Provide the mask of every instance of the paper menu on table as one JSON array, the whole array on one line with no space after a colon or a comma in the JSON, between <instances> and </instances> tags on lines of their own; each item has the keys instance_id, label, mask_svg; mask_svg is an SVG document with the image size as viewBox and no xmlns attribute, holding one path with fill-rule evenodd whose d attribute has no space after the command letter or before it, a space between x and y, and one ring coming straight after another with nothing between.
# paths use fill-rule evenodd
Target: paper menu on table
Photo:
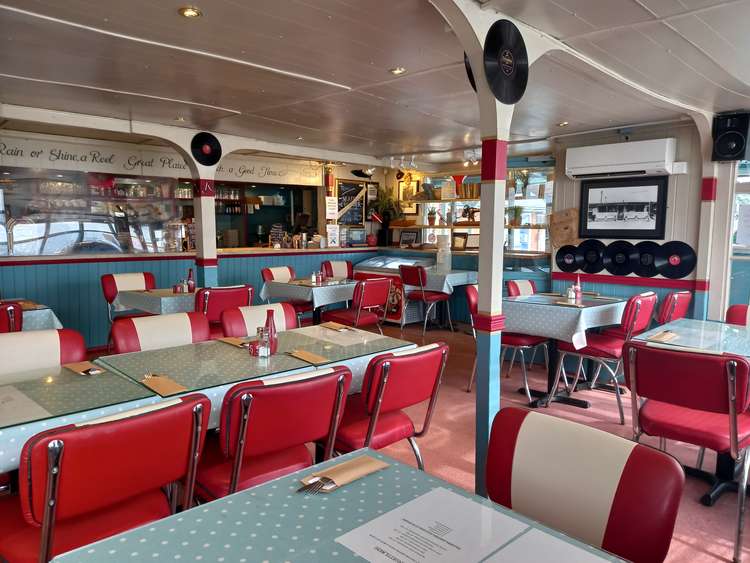
<instances>
[{"instance_id":1,"label":"paper menu on table","mask_svg":"<svg viewBox=\"0 0 750 563\"><path fill-rule=\"evenodd\" d=\"M50 413L26 395L11 385L0 386L0 427L13 425L33 420L50 417Z\"/></svg>"},{"instance_id":2,"label":"paper menu on table","mask_svg":"<svg viewBox=\"0 0 750 563\"><path fill-rule=\"evenodd\" d=\"M610 560L576 545L538 529L531 529L526 532L491 556L485 559L485 563L536 563L542 561L553 561L557 563L599 563Z\"/></svg>"},{"instance_id":3,"label":"paper menu on table","mask_svg":"<svg viewBox=\"0 0 750 563\"><path fill-rule=\"evenodd\" d=\"M482 560L529 528L527 524L501 512L443 488L437 488L356 528L337 538L336 541L370 562L465 562Z\"/></svg>"}]
</instances>

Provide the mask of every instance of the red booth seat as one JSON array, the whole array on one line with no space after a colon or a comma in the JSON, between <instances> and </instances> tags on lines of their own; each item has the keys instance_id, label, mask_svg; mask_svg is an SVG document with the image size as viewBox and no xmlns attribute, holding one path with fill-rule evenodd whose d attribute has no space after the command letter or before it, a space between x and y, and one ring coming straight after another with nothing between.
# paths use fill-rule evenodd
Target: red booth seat
<instances>
[{"instance_id":1,"label":"red booth seat","mask_svg":"<svg viewBox=\"0 0 750 563\"><path fill-rule=\"evenodd\" d=\"M152 350L178 346L210 340L210 332L208 320L202 313L191 313L182 313L135 318L116 319L112 328L112 340L114 344L114 349L116 354L131 352Z\"/></svg>"},{"instance_id":2,"label":"red booth seat","mask_svg":"<svg viewBox=\"0 0 750 563\"><path fill-rule=\"evenodd\" d=\"M224 311L221 316L223 335L229 337L240 337L255 336L258 327L265 326L268 310L274 310L274 321L277 331L284 331L298 328L298 319L294 307L288 303L275 303L271 304L235 308Z\"/></svg>"},{"instance_id":3,"label":"red booth seat","mask_svg":"<svg viewBox=\"0 0 750 563\"><path fill-rule=\"evenodd\" d=\"M73 329L52 329L35 331L4 333L0 334L0 381L3 375L38 369L57 367L63 364L81 361L86 359L86 348L82 335Z\"/></svg>"},{"instance_id":4,"label":"red booth seat","mask_svg":"<svg viewBox=\"0 0 750 563\"><path fill-rule=\"evenodd\" d=\"M204 314L209 322L211 338L221 338L224 334L222 328L221 319L222 313L227 310L239 307L251 306L253 301L254 290L251 285L239 285L234 286L202 288L196 293L195 300L195 311Z\"/></svg>"}]
</instances>

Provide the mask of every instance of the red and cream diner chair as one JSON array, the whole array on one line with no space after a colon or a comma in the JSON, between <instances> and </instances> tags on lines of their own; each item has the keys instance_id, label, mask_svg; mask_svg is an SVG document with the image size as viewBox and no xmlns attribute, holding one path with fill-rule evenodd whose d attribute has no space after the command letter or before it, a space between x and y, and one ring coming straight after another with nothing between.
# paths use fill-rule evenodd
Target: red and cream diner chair
<instances>
[{"instance_id":1,"label":"red and cream diner chair","mask_svg":"<svg viewBox=\"0 0 750 563\"><path fill-rule=\"evenodd\" d=\"M128 317L138 317L151 315L149 313L135 312L124 307L118 303L117 298L120 291L152 290L156 288L155 276L149 272L138 272L136 273L107 274L101 275L101 283L103 292L108 308L108 317L111 324L115 318Z\"/></svg>"},{"instance_id":2,"label":"red and cream diner chair","mask_svg":"<svg viewBox=\"0 0 750 563\"><path fill-rule=\"evenodd\" d=\"M742 304L736 304L728 307L726 314L726 323L742 326L748 326L748 313L750 310L750 306Z\"/></svg>"},{"instance_id":3,"label":"red and cream diner chair","mask_svg":"<svg viewBox=\"0 0 750 563\"><path fill-rule=\"evenodd\" d=\"M728 453L741 469L739 473L738 518L736 531L734 561L740 561L741 554L748 473L750 466L750 417L747 410L750 405L750 365L745 357L670 349L669 345L632 341L624 347L626 385L630 388L634 440L638 440L642 434L659 437L662 444L668 439L692 444L724 454Z\"/></svg>"},{"instance_id":4,"label":"red and cream diner chair","mask_svg":"<svg viewBox=\"0 0 750 563\"><path fill-rule=\"evenodd\" d=\"M204 439L211 407L209 400L199 393L74 425L69 425L41 432L28 440L22 450L19 471L20 480L19 495L0 499L0 560L18 563L46 562L56 555L168 516L172 513L170 501L162 489L180 481L185 485L181 505L190 508L196 467Z\"/></svg>"},{"instance_id":5,"label":"red and cream diner chair","mask_svg":"<svg viewBox=\"0 0 750 563\"><path fill-rule=\"evenodd\" d=\"M670 456L657 450L582 424L523 409L508 407L498 413L493 422L487 456L486 483L489 498L495 502L563 533L628 560L640 563L663 562L669 549L684 484L684 473L678 462ZM570 475L586 475L586 487L570 487Z\"/></svg>"},{"instance_id":6,"label":"red and cream diner chair","mask_svg":"<svg viewBox=\"0 0 750 563\"><path fill-rule=\"evenodd\" d=\"M160 349L185 345L210 340L210 332L208 320L202 313L180 313L136 318L116 319L112 328L112 340L116 354Z\"/></svg>"},{"instance_id":7,"label":"red and cream diner chair","mask_svg":"<svg viewBox=\"0 0 750 563\"><path fill-rule=\"evenodd\" d=\"M293 267L289 266L282 266L278 267L262 268L261 275L264 283L271 281L287 282L295 279L295 271ZM310 301L298 300L287 301L294 307L299 317L300 316L313 310L312 304ZM266 301L270 303L270 299Z\"/></svg>"},{"instance_id":8,"label":"red and cream diner chair","mask_svg":"<svg viewBox=\"0 0 750 563\"><path fill-rule=\"evenodd\" d=\"M0 333L17 332L22 331L23 311L21 306L19 303L9 302L0 304Z\"/></svg>"},{"instance_id":9,"label":"red and cream diner chair","mask_svg":"<svg viewBox=\"0 0 750 563\"><path fill-rule=\"evenodd\" d=\"M405 299L408 301L414 301L421 302L423 306L424 321L422 335L424 336L427 324L431 310L440 302L444 302L451 332L453 331L449 300L451 294L438 291L425 290L424 286L427 284L427 274L424 266L399 265L401 280L405 290Z\"/></svg>"},{"instance_id":10,"label":"red and cream diner chair","mask_svg":"<svg viewBox=\"0 0 750 563\"><path fill-rule=\"evenodd\" d=\"M64 364L82 361L86 359L86 347L82 335L73 329L52 329L21 332L4 333L0 335L0 382L9 375L33 370L57 367Z\"/></svg>"},{"instance_id":11,"label":"red and cream diner chair","mask_svg":"<svg viewBox=\"0 0 750 563\"><path fill-rule=\"evenodd\" d=\"M268 310L274 310L274 323L278 332L298 328L298 318L293 306L288 303L273 303L273 304L242 307L225 310L220 317L224 336L229 337L254 337L257 332L257 328L265 326Z\"/></svg>"},{"instance_id":12,"label":"red and cream diner chair","mask_svg":"<svg viewBox=\"0 0 750 563\"><path fill-rule=\"evenodd\" d=\"M624 414L618 378L622 368L622 357L623 345L633 336L646 330L651 322L657 299L655 292L647 292L635 295L628 299L623 312L617 334L591 333L586 333L587 345L583 348L577 350L571 342L558 341L558 348L559 356L555 381L552 387L551 395L555 394L561 378L565 373L564 361L568 355L578 359L576 374L572 386L567 389L568 393L575 391L582 371L584 358L593 361L597 366L594 376L589 386L593 389L596 385L598 377L602 368L606 370L609 375L616 396L620 420L620 424L625 424ZM551 397L548 395L547 406L549 406ZM614 364L613 368L608 364Z\"/></svg>"},{"instance_id":13,"label":"red and cream diner chair","mask_svg":"<svg viewBox=\"0 0 750 563\"><path fill-rule=\"evenodd\" d=\"M364 377L361 393L349 396L335 446L336 451L344 453L366 447L379 449L407 438L413 450L419 469L424 470L424 463L415 438L424 436L428 431L436 403L439 389L447 358L449 347L443 342L431 344L400 352L378 355L370 361ZM402 409L430 400L421 430L416 431L413 421Z\"/></svg>"},{"instance_id":14,"label":"red and cream diner chair","mask_svg":"<svg viewBox=\"0 0 750 563\"><path fill-rule=\"evenodd\" d=\"M219 338L223 336L221 321L221 315L226 310L241 307L251 306L253 302L254 288L250 285L239 285L237 286L218 287L202 288L196 292L195 301L195 311L204 314L209 322L211 338Z\"/></svg>"},{"instance_id":15,"label":"red and cream diner chair","mask_svg":"<svg viewBox=\"0 0 750 563\"><path fill-rule=\"evenodd\" d=\"M322 320L336 322L341 324L358 328L369 326L375 326L382 335L381 325L385 317L391 291L391 280L387 278L372 278L358 281L354 290L351 307L328 310L323 313Z\"/></svg>"},{"instance_id":16,"label":"red and cream diner chair","mask_svg":"<svg viewBox=\"0 0 750 563\"><path fill-rule=\"evenodd\" d=\"M524 296L536 294L536 286L534 280L509 280L506 282L507 292L509 297Z\"/></svg>"},{"instance_id":17,"label":"red and cream diner chair","mask_svg":"<svg viewBox=\"0 0 750 563\"><path fill-rule=\"evenodd\" d=\"M321 266L323 272L327 278L353 279L354 277L352 261L331 261L327 260L322 262Z\"/></svg>"},{"instance_id":18,"label":"red and cream diner chair","mask_svg":"<svg viewBox=\"0 0 750 563\"><path fill-rule=\"evenodd\" d=\"M224 397L220 418L219 434L209 438L197 474L196 493L201 499L210 500L242 490L312 465L313 458L306 444L318 441L326 441L325 460L332 455L333 445L351 381L351 373L347 367L334 367L261 381L242 382L232 387Z\"/></svg>"},{"instance_id":19,"label":"red and cream diner chair","mask_svg":"<svg viewBox=\"0 0 750 563\"><path fill-rule=\"evenodd\" d=\"M548 353L547 338L508 332L503 332L501 336L501 370L504 357L503 348L509 348L513 350L511 362L508 373L509 377L517 350L521 352L521 363L524 388L530 403L532 400L528 384L527 371L525 357L525 352L529 350L535 350L537 346L542 346L544 351L545 359L548 362ZM473 337L476 343L475 319L478 313L478 288L474 285L468 285L465 289L470 318ZM475 353L473 366L466 391L471 392L476 373L477 358Z\"/></svg>"},{"instance_id":20,"label":"red and cream diner chair","mask_svg":"<svg viewBox=\"0 0 750 563\"><path fill-rule=\"evenodd\" d=\"M692 293L688 291L678 291L668 293L660 305L657 315L657 324L662 325L686 317L689 309L692 297Z\"/></svg>"}]
</instances>

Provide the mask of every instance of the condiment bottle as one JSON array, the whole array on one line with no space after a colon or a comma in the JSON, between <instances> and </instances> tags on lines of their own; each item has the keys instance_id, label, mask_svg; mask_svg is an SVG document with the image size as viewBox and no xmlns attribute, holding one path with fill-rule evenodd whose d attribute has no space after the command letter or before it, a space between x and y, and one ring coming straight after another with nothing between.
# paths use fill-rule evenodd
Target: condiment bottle
<instances>
[{"instance_id":1,"label":"condiment bottle","mask_svg":"<svg viewBox=\"0 0 750 563\"><path fill-rule=\"evenodd\" d=\"M274 310L268 308L267 313L267 317L265 327L268 331L268 335L270 351L270 354L273 355L277 352L278 344L278 338L274 320Z\"/></svg>"},{"instance_id":2,"label":"condiment bottle","mask_svg":"<svg viewBox=\"0 0 750 563\"><path fill-rule=\"evenodd\" d=\"M187 285L187 289L188 293L193 293L195 290L195 282L193 276L193 270L191 267L188 272Z\"/></svg>"}]
</instances>

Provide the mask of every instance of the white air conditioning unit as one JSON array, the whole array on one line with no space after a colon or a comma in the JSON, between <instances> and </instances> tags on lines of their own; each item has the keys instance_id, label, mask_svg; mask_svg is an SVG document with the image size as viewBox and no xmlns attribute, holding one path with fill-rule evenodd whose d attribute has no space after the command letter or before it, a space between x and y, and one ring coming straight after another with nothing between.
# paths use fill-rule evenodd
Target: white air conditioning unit
<instances>
[{"instance_id":1,"label":"white air conditioning unit","mask_svg":"<svg viewBox=\"0 0 750 563\"><path fill-rule=\"evenodd\" d=\"M569 148L566 152L566 175L573 179L581 179L644 176L672 174L676 150L676 140L672 138L627 142L593 146Z\"/></svg>"}]
</instances>

